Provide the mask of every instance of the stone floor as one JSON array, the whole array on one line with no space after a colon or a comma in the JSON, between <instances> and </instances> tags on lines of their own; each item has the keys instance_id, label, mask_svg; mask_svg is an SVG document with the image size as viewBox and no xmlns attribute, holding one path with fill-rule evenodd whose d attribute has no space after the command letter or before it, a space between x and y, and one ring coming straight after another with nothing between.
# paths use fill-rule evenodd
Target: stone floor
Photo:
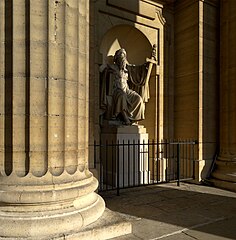
<instances>
[{"instance_id":1,"label":"stone floor","mask_svg":"<svg viewBox=\"0 0 236 240\"><path fill-rule=\"evenodd\" d=\"M120 213L131 221L133 229L131 234L122 237L112 238L118 240L136 240L140 239L147 240L161 239L168 240L194 240L192 239L207 240L236 239L236 193L231 192L207 186L182 183L180 187L177 187L176 184L167 184L122 190L119 197L115 192L108 192L101 194L104 198L107 206L110 210Z\"/></svg>"}]
</instances>

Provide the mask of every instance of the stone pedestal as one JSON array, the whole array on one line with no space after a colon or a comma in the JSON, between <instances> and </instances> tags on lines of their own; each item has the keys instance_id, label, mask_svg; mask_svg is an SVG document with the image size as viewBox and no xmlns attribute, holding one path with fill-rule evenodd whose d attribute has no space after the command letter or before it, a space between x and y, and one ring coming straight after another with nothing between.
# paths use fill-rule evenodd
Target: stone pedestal
<instances>
[{"instance_id":1,"label":"stone pedestal","mask_svg":"<svg viewBox=\"0 0 236 240\"><path fill-rule=\"evenodd\" d=\"M103 168L103 179L105 179L106 184L111 185L117 187L117 181L120 187L126 187L130 185L144 184L150 182L150 173L148 170L148 133L146 133L146 129L141 125L136 125L128 126L124 125L118 126L108 126L102 128L101 139L101 144L105 146L108 145L104 152L102 150ZM117 169L119 165L119 170ZM116 175L119 174L119 177Z\"/></svg>"}]
</instances>

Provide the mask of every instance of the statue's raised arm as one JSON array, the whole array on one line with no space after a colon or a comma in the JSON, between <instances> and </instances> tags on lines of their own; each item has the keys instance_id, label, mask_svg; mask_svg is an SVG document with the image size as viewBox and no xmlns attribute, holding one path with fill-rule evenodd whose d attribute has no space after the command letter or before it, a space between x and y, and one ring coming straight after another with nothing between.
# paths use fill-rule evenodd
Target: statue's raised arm
<instances>
[{"instance_id":1,"label":"statue's raised arm","mask_svg":"<svg viewBox=\"0 0 236 240\"><path fill-rule=\"evenodd\" d=\"M109 119L117 120L124 124L129 125L133 123L144 119L145 102L147 102L149 98L149 88L148 84L150 76L150 63L147 62L142 65L137 66L129 64L127 60L127 55L125 49L121 48L122 49L117 50L114 56L114 63L101 66L100 70L101 72L101 108L105 114L105 118ZM153 50L151 59L156 60L153 56L154 52Z\"/></svg>"}]
</instances>

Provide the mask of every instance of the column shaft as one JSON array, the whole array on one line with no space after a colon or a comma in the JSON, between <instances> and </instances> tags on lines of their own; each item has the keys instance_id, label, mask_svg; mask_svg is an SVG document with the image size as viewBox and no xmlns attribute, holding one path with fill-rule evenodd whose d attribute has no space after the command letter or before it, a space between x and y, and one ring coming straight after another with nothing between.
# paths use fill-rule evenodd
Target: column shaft
<instances>
[{"instance_id":1,"label":"column shaft","mask_svg":"<svg viewBox=\"0 0 236 240\"><path fill-rule=\"evenodd\" d=\"M26 102L26 80L25 76L26 72L26 50L27 46L25 40L26 42L26 5L26 1L13 1L13 52L13 60L12 69L13 73L12 86L12 130L12 169L16 174L20 176L24 176L28 171L28 166L29 162L26 158L26 128L27 128L25 120L27 107Z\"/></svg>"},{"instance_id":2,"label":"column shaft","mask_svg":"<svg viewBox=\"0 0 236 240\"><path fill-rule=\"evenodd\" d=\"M4 139L5 133L5 128L4 130L5 122L5 89L4 72L5 58L4 60L5 52L4 44L5 34L4 28L5 24L5 17L4 19L5 14L4 13L5 5L4 1L0 1L0 175L4 174L5 172L5 145L5 137Z\"/></svg>"},{"instance_id":3,"label":"column shaft","mask_svg":"<svg viewBox=\"0 0 236 240\"><path fill-rule=\"evenodd\" d=\"M29 125L30 129L30 139L29 143L31 156L30 157L30 171L33 175L38 176L43 176L47 171L48 164L47 159L47 116L48 78L48 42L47 44L48 36L48 19L47 15L48 9L48 0L35 1L31 0L30 3L30 27L29 31L30 39L30 49L29 56L30 60L29 65L29 72L30 76L28 76L29 84L29 95L30 117L30 121Z\"/></svg>"},{"instance_id":4,"label":"column shaft","mask_svg":"<svg viewBox=\"0 0 236 240\"><path fill-rule=\"evenodd\" d=\"M87 49L88 49L88 45L87 45L89 41L86 42L86 40L89 36L88 31L88 19L86 13L88 10L88 5L87 1L79 1L78 11L79 15L79 20L78 31L80 32L79 37L79 42L78 40L79 45L78 68L78 80L79 78L78 87L78 123L79 121L78 128L78 165L81 172L85 167L85 160L88 156L87 150L88 140L88 113L87 109L88 105L88 68L87 64L89 56Z\"/></svg>"},{"instance_id":5,"label":"column shaft","mask_svg":"<svg viewBox=\"0 0 236 240\"><path fill-rule=\"evenodd\" d=\"M230 94L229 108L230 116L229 118L230 122L229 121L230 129L230 140L229 138L230 143L229 148L230 154L234 156L234 161L236 161L236 108L236 83L235 79L236 73L236 37L235 33L236 25L236 3L231 0L229 7L229 14L230 18L229 25L229 31L230 35L228 38L229 52L228 73L229 83L230 89L229 87L230 92L227 94Z\"/></svg>"},{"instance_id":6,"label":"column shaft","mask_svg":"<svg viewBox=\"0 0 236 240\"><path fill-rule=\"evenodd\" d=\"M220 157L228 161L231 161L236 158L236 128L235 124L236 118L236 107L235 103L236 97L236 85L235 81L236 65L235 51L234 50L236 46L235 41L236 41L236 37L233 33L236 26L236 13L233 11L236 9L236 5L235 1L230 0L226 1L223 1L221 5L221 20L222 18L221 27L221 63L220 86L220 93L221 97L220 106L220 119L221 117L220 126Z\"/></svg>"},{"instance_id":7,"label":"column shaft","mask_svg":"<svg viewBox=\"0 0 236 240\"><path fill-rule=\"evenodd\" d=\"M103 213L105 206L101 197L94 192L99 184L87 167L88 159L88 88L89 70L88 63L89 41L88 37L89 21L89 1L85 0L76 1L72 0L6 0L0 2L0 26L0 134L0 238L22 239L26 238L31 240L40 239L55 239L78 232L83 227L97 220Z\"/></svg>"},{"instance_id":8,"label":"column shaft","mask_svg":"<svg viewBox=\"0 0 236 240\"><path fill-rule=\"evenodd\" d=\"M236 58L235 54L236 46L236 37L235 33L236 23L236 1L232 0L225 0L221 1L221 5L220 42L221 46L220 59L220 151L218 159L216 163L215 169L212 175L214 177L213 182L216 186L222 187L231 190L236 191L236 185L235 187L236 179L236 127L235 123L236 119L236 85L235 81L236 67Z\"/></svg>"},{"instance_id":9,"label":"column shaft","mask_svg":"<svg viewBox=\"0 0 236 240\"><path fill-rule=\"evenodd\" d=\"M61 1L49 1L49 56L48 97L48 156L49 166L50 172L54 175L60 175L64 170L64 155L65 135L64 131L65 121L64 115L65 117L65 1L63 0Z\"/></svg>"},{"instance_id":10,"label":"column shaft","mask_svg":"<svg viewBox=\"0 0 236 240\"><path fill-rule=\"evenodd\" d=\"M78 16L77 12L78 6L78 1L70 0L66 0L66 6L65 13L66 18L65 27L65 68L65 117L65 166L66 170L70 173L74 173L77 169L78 164L77 162L78 154L77 150L78 142L78 132L73 130L78 129L78 72L77 70L78 64Z\"/></svg>"}]
</instances>

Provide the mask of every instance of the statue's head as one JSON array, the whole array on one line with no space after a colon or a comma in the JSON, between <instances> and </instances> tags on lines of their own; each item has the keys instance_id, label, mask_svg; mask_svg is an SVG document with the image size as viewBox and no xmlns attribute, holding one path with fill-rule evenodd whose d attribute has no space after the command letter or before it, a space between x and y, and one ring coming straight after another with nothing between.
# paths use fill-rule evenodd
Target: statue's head
<instances>
[{"instance_id":1,"label":"statue's head","mask_svg":"<svg viewBox=\"0 0 236 240\"><path fill-rule=\"evenodd\" d=\"M126 63L127 63L127 59L126 57L127 55L125 49L122 48L120 49L115 52L114 59L114 63L118 65L118 66L122 68L125 67Z\"/></svg>"}]
</instances>

